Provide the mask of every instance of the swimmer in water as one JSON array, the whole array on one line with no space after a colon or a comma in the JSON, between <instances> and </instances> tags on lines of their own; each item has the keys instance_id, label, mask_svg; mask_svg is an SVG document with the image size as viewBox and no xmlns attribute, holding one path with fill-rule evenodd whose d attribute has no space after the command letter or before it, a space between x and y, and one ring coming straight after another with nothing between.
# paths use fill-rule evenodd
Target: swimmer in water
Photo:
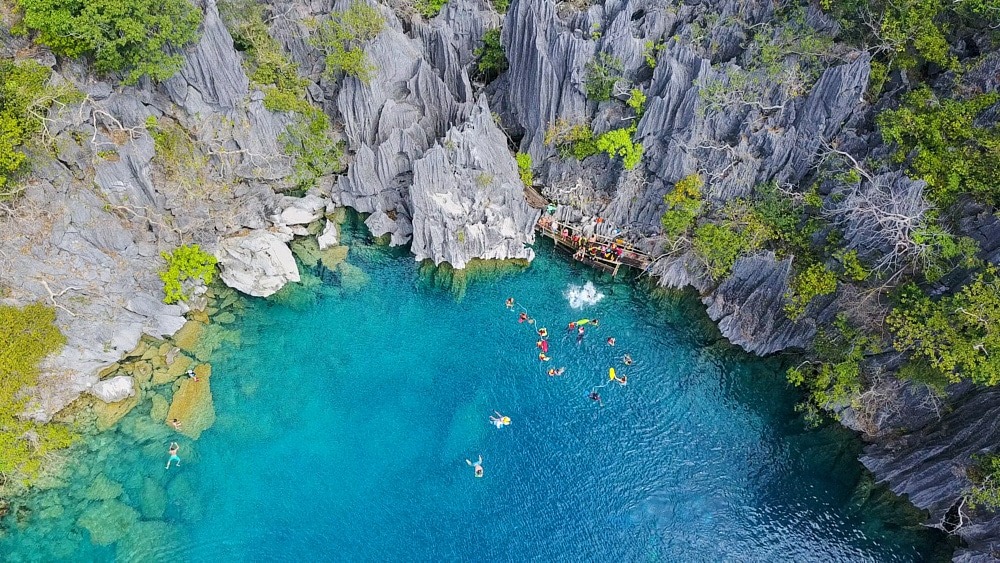
<instances>
[{"instance_id":1,"label":"swimmer in water","mask_svg":"<svg viewBox=\"0 0 1000 563\"><path fill-rule=\"evenodd\" d=\"M544 339L548 337L547 329L543 327L538 329L538 335L542 338Z\"/></svg>"},{"instance_id":2,"label":"swimmer in water","mask_svg":"<svg viewBox=\"0 0 1000 563\"><path fill-rule=\"evenodd\" d=\"M546 352L540 352L537 358L541 361L546 361L544 362L550 361L550 357L549 357L544 353Z\"/></svg>"},{"instance_id":3,"label":"swimmer in water","mask_svg":"<svg viewBox=\"0 0 1000 563\"><path fill-rule=\"evenodd\" d=\"M506 307L509 309L513 309L515 303L514 298L510 297L506 300Z\"/></svg>"},{"instance_id":4,"label":"swimmer in water","mask_svg":"<svg viewBox=\"0 0 1000 563\"><path fill-rule=\"evenodd\" d=\"M599 320L595 318L590 321L593 326L596 327L599 325Z\"/></svg>"},{"instance_id":5,"label":"swimmer in water","mask_svg":"<svg viewBox=\"0 0 1000 563\"><path fill-rule=\"evenodd\" d=\"M522 323L529 319L528 318L527 314L525 312L521 312L518 319L518 323Z\"/></svg>"},{"instance_id":6,"label":"swimmer in water","mask_svg":"<svg viewBox=\"0 0 1000 563\"><path fill-rule=\"evenodd\" d=\"M627 366L628 366L632 365L633 361L630 355L629 354L625 354L623 358L623 363Z\"/></svg>"},{"instance_id":7,"label":"swimmer in water","mask_svg":"<svg viewBox=\"0 0 1000 563\"><path fill-rule=\"evenodd\" d=\"M561 367L557 369L555 368L551 368L548 370L548 374L550 377L559 376L563 374L565 370L565 367Z\"/></svg>"},{"instance_id":8,"label":"swimmer in water","mask_svg":"<svg viewBox=\"0 0 1000 563\"><path fill-rule=\"evenodd\" d=\"M616 383L617 382L622 386L626 386L627 384L627 377L626 375L622 375L615 378Z\"/></svg>"},{"instance_id":9,"label":"swimmer in water","mask_svg":"<svg viewBox=\"0 0 1000 563\"><path fill-rule=\"evenodd\" d=\"M616 342L614 337L609 337L607 340L607 344L610 346L614 347Z\"/></svg>"},{"instance_id":10,"label":"swimmer in water","mask_svg":"<svg viewBox=\"0 0 1000 563\"><path fill-rule=\"evenodd\" d=\"M593 401L598 402L603 407L603 403L600 395L596 391L592 391L589 395L589 398Z\"/></svg>"},{"instance_id":11,"label":"swimmer in water","mask_svg":"<svg viewBox=\"0 0 1000 563\"><path fill-rule=\"evenodd\" d=\"M567 329L568 331L572 331L575 327L576 329L576 323L574 322L570 322L568 325Z\"/></svg>"},{"instance_id":12,"label":"swimmer in water","mask_svg":"<svg viewBox=\"0 0 1000 563\"><path fill-rule=\"evenodd\" d=\"M178 419L174 418L175 419L172 419L170 423L171 425L175 430L180 431L181 427L181 423Z\"/></svg>"},{"instance_id":13,"label":"swimmer in water","mask_svg":"<svg viewBox=\"0 0 1000 563\"><path fill-rule=\"evenodd\" d=\"M537 347L541 349L543 353L547 353L548 351L549 345L547 340L540 340L536 342L536 347Z\"/></svg>"},{"instance_id":14,"label":"swimmer in water","mask_svg":"<svg viewBox=\"0 0 1000 563\"><path fill-rule=\"evenodd\" d=\"M499 429L505 426L510 425L511 421L510 417L503 415L497 411L494 411L495 416L490 416L490 421Z\"/></svg>"},{"instance_id":15,"label":"swimmer in water","mask_svg":"<svg viewBox=\"0 0 1000 563\"><path fill-rule=\"evenodd\" d=\"M467 459L465 460L468 465L474 467L474 472L476 477L479 478L483 477L484 471L482 465L482 456L480 455L477 462L474 463Z\"/></svg>"},{"instance_id":16,"label":"swimmer in water","mask_svg":"<svg viewBox=\"0 0 1000 563\"><path fill-rule=\"evenodd\" d=\"M166 465L166 468L169 469L172 462L176 462L176 466L180 467L179 466L181 461L177 454L179 449L179 445L175 442L171 442L168 452L170 456Z\"/></svg>"}]
</instances>

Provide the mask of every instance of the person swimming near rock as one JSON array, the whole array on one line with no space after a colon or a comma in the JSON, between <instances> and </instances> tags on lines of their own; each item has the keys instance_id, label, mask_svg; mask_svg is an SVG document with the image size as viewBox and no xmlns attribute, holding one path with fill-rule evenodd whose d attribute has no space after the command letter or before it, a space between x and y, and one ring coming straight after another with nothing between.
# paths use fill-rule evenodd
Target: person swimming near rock
<instances>
[{"instance_id":1,"label":"person swimming near rock","mask_svg":"<svg viewBox=\"0 0 1000 563\"><path fill-rule=\"evenodd\" d=\"M525 312L521 312L518 318L518 322L521 323L525 322L528 318L527 314Z\"/></svg>"},{"instance_id":2,"label":"person swimming near rock","mask_svg":"<svg viewBox=\"0 0 1000 563\"><path fill-rule=\"evenodd\" d=\"M166 465L166 468L169 469L172 462L176 462L176 466L180 467L179 466L181 461L177 454L179 449L179 445L175 442L171 442L168 452L170 456Z\"/></svg>"},{"instance_id":3,"label":"person swimming near rock","mask_svg":"<svg viewBox=\"0 0 1000 563\"><path fill-rule=\"evenodd\" d=\"M555 376L559 376L563 374L566 368L565 367L564 367L557 368L550 368L548 371L548 375L551 377Z\"/></svg>"},{"instance_id":4,"label":"person swimming near rock","mask_svg":"<svg viewBox=\"0 0 1000 563\"><path fill-rule=\"evenodd\" d=\"M465 460L467 464L473 467L474 471L475 477L480 478L484 476L484 470L482 466L483 459L479 454L478 461L474 463L467 459Z\"/></svg>"},{"instance_id":5,"label":"person swimming near rock","mask_svg":"<svg viewBox=\"0 0 1000 563\"><path fill-rule=\"evenodd\" d=\"M609 337L607 340L607 344L610 346L614 347L616 341L614 337Z\"/></svg>"},{"instance_id":6,"label":"person swimming near rock","mask_svg":"<svg viewBox=\"0 0 1000 563\"><path fill-rule=\"evenodd\" d=\"M629 354L625 354L623 357L623 361L624 365L628 366L632 365L633 361L633 360Z\"/></svg>"},{"instance_id":7,"label":"person swimming near rock","mask_svg":"<svg viewBox=\"0 0 1000 563\"><path fill-rule=\"evenodd\" d=\"M540 337L544 339L547 338L548 334L547 329L544 327L540 328L539 328L537 332Z\"/></svg>"},{"instance_id":8,"label":"person swimming near rock","mask_svg":"<svg viewBox=\"0 0 1000 563\"><path fill-rule=\"evenodd\" d=\"M198 379L194 371L190 369L188 369L186 373L187 376L192 380L196 382L198 381Z\"/></svg>"},{"instance_id":9,"label":"person swimming near rock","mask_svg":"<svg viewBox=\"0 0 1000 563\"><path fill-rule=\"evenodd\" d=\"M179 419L173 418L170 423L173 428L178 431L180 431L182 423L178 420Z\"/></svg>"},{"instance_id":10,"label":"person swimming near rock","mask_svg":"<svg viewBox=\"0 0 1000 563\"><path fill-rule=\"evenodd\" d=\"M509 309L513 309L515 304L514 298L513 297L509 297L506 301L505 303L507 308Z\"/></svg>"},{"instance_id":11,"label":"person swimming near rock","mask_svg":"<svg viewBox=\"0 0 1000 563\"><path fill-rule=\"evenodd\" d=\"M540 348L542 351L542 353L547 353L549 348L549 344L547 340L538 340L536 343L536 347Z\"/></svg>"},{"instance_id":12,"label":"person swimming near rock","mask_svg":"<svg viewBox=\"0 0 1000 563\"><path fill-rule=\"evenodd\" d=\"M505 426L510 425L511 421L510 417L503 415L497 411L494 411L495 416L490 416L490 421L499 429Z\"/></svg>"},{"instance_id":13,"label":"person swimming near rock","mask_svg":"<svg viewBox=\"0 0 1000 563\"><path fill-rule=\"evenodd\" d=\"M540 352L537 358L541 361L546 361L544 362L550 361L551 358L544 353L546 352Z\"/></svg>"}]
</instances>

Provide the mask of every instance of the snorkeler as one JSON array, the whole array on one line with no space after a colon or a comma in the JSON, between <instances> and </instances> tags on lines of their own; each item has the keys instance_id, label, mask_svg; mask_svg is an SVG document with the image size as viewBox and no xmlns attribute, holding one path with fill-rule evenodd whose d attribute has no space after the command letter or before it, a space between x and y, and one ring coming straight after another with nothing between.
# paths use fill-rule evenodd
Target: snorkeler
<instances>
[{"instance_id":1,"label":"snorkeler","mask_svg":"<svg viewBox=\"0 0 1000 563\"><path fill-rule=\"evenodd\" d=\"M484 471L482 465L482 456L480 455L477 462L474 463L467 459L465 460L468 465L474 467L474 472L476 477L479 478L483 477Z\"/></svg>"},{"instance_id":2,"label":"snorkeler","mask_svg":"<svg viewBox=\"0 0 1000 563\"><path fill-rule=\"evenodd\" d=\"M181 460L180 459L177 454L179 449L179 445L175 442L171 442L168 452L170 456L166 465L166 468L169 469L172 462L176 462L176 466L180 467L179 466Z\"/></svg>"},{"instance_id":3,"label":"snorkeler","mask_svg":"<svg viewBox=\"0 0 1000 563\"><path fill-rule=\"evenodd\" d=\"M607 340L607 344L610 346L614 347L616 341L614 337L609 337Z\"/></svg>"},{"instance_id":4,"label":"snorkeler","mask_svg":"<svg viewBox=\"0 0 1000 563\"><path fill-rule=\"evenodd\" d=\"M633 361L630 355L626 353L623 357L623 363L627 366L628 366L632 365Z\"/></svg>"},{"instance_id":5,"label":"snorkeler","mask_svg":"<svg viewBox=\"0 0 1000 563\"><path fill-rule=\"evenodd\" d=\"M540 348L542 351L542 353L547 353L549 348L549 344L547 340L538 340L536 343L536 347Z\"/></svg>"},{"instance_id":6,"label":"snorkeler","mask_svg":"<svg viewBox=\"0 0 1000 563\"><path fill-rule=\"evenodd\" d=\"M509 309L513 309L515 302L513 297L509 297L506 301L506 307Z\"/></svg>"},{"instance_id":7,"label":"snorkeler","mask_svg":"<svg viewBox=\"0 0 1000 563\"><path fill-rule=\"evenodd\" d=\"M505 426L510 425L511 421L510 417L503 415L497 411L494 411L495 416L490 416L490 421L499 429Z\"/></svg>"}]
</instances>

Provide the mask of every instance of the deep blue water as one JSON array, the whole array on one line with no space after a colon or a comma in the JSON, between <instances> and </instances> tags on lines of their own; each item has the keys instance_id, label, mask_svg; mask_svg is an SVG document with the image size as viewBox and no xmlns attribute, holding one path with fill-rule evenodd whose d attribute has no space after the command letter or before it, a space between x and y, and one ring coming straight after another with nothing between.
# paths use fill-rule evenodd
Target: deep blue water
<instances>
[{"instance_id":1,"label":"deep blue water","mask_svg":"<svg viewBox=\"0 0 1000 563\"><path fill-rule=\"evenodd\" d=\"M236 561L523 561L907 561L928 559L943 539L917 526L913 514L867 484L856 458L860 445L836 425L808 431L792 408L798 396L784 381L780 361L753 359L719 340L690 300L661 296L575 268L544 245L529 270L472 282L462 298L437 286L407 257L358 243L347 260L369 276L363 287L343 288L340 276L326 272L322 285L269 300L249 299L237 324L241 344L226 344L217 352L211 382L218 422L197 441L181 440L182 468L164 470L166 444L176 436L149 421L149 405L139 406L116 430L90 440L63 487L29 497L20 528L10 514L0 546L5 560ZM118 502L136 508L132 519L111 520L128 529L124 540L97 547L76 522L81 510L100 504L84 492L99 472L125 486ZM579 311L570 308L565 293L591 279L606 298ZM583 317L601 319L579 342L564 330L568 321ZM552 362L537 360L535 327L548 327ZM512 295L539 324L522 324L503 304ZM495 409L512 418L512 425L497 430L487 420ZM482 456L486 476L478 480L464 460ZM607 383L609 366L628 376L628 386ZM547 377L551 366L566 366L563 377ZM587 396L598 385L603 407ZM621 365L624 352L636 359L632 367Z\"/></svg>"}]
</instances>

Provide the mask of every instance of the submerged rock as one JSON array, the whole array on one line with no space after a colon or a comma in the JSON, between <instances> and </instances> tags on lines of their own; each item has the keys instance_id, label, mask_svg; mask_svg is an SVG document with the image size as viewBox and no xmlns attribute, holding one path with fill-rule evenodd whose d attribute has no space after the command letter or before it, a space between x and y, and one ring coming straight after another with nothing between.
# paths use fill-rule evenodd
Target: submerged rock
<instances>
[{"instance_id":1,"label":"submerged rock","mask_svg":"<svg viewBox=\"0 0 1000 563\"><path fill-rule=\"evenodd\" d=\"M298 282L300 278L297 266L291 251L279 237L267 231L255 231L247 235L224 239L220 242L217 254L222 279L228 286L250 295L264 297L272 295L289 282Z\"/></svg>"},{"instance_id":2,"label":"submerged rock","mask_svg":"<svg viewBox=\"0 0 1000 563\"><path fill-rule=\"evenodd\" d=\"M198 381L186 377L180 382L174 394L173 399L165 420L178 419L181 423L180 433L192 439L198 439L203 431L212 426L215 421L215 411L210 386L211 366L203 364L195 368Z\"/></svg>"},{"instance_id":3,"label":"submerged rock","mask_svg":"<svg viewBox=\"0 0 1000 563\"><path fill-rule=\"evenodd\" d=\"M117 500L111 500L101 503L97 506L86 511L77 519L77 524L89 532L93 544L100 545L109 545L117 541L126 535L139 518L138 513L132 508Z\"/></svg>"},{"instance_id":4,"label":"submerged rock","mask_svg":"<svg viewBox=\"0 0 1000 563\"><path fill-rule=\"evenodd\" d=\"M102 473L99 473L90 486L84 493L84 498L91 500L100 500L104 501L118 498L122 494L124 490L121 484L111 480Z\"/></svg>"}]
</instances>

